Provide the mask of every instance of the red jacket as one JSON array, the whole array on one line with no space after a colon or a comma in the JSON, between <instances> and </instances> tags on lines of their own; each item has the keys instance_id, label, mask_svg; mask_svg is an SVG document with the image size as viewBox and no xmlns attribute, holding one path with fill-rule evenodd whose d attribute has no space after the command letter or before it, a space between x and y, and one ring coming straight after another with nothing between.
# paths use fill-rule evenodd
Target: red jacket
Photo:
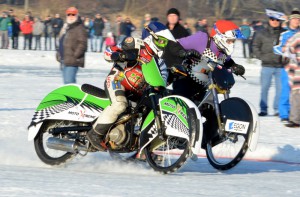
<instances>
[{"instance_id":1,"label":"red jacket","mask_svg":"<svg viewBox=\"0 0 300 197\"><path fill-rule=\"evenodd\" d=\"M20 25L20 28L23 34L31 34L33 30L33 21L29 21L23 20Z\"/></svg>"}]
</instances>

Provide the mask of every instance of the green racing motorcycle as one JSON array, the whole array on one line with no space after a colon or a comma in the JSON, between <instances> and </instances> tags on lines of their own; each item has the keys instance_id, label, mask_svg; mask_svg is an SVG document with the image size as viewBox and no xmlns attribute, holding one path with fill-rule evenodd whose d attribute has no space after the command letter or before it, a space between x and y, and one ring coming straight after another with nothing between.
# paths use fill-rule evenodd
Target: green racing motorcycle
<instances>
[{"instance_id":1,"label":"green racing motorcycle","mask_svg":"<svg viewBox=\"0 0 300 197\"><path fill-rule=\"evenodd\" d=\"M162 91L158 91L153 87L167 87L161 75L155 59L153 58L150 62L142 65L142 70L147 86L142 96L138 97L132 94L127 95L129 105L125 113L121 114L115 124L111 127L101 145L114 158L125 160L130 160L144 157L147 162L154 170L165 174L173 172L180 168L186 161L188 157L194 158L201 148L202 132L202 119L198 108L193 102L186 98L174 95L165 96ZM91 152L96 152L99 150L94 149L86 138L87 133L92 127L99 115L106 107L110 105L110 101L106 95L104 90L88 84L80 85L73 84L60 87L52 91L41 101L34 114L31 122L28 128L28 140L33 140L36 153L40 160L49 165L59 165L64 163L78 155L85 155Z\"/></svg>"}]
</instances>

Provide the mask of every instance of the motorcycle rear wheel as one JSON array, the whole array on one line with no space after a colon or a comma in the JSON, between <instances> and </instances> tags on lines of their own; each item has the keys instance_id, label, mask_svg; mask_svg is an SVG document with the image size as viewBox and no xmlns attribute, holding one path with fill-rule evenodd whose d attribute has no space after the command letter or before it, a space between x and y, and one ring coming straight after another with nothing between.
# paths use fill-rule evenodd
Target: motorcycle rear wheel
<instances>
[{"instance_id":1,"label":"motorcycle rear wheel","mask_svg":"<svg viewBox=\"0 0 300 197\"><path fill-rule=\"evenodd\" d=\"M34 145L36 153L40 160L49 165L60 165L67 162L69 160L76 156L76 154L74 153L57 150L49 149L46 144L46 140L50 137L53 137L53 135L49 133L49 129L54 128L56 128L66 126L71 126L70 122L62 121L50 120L46 122L45 122L37 135L34 139Z\"/></svg>"}]
</instances>

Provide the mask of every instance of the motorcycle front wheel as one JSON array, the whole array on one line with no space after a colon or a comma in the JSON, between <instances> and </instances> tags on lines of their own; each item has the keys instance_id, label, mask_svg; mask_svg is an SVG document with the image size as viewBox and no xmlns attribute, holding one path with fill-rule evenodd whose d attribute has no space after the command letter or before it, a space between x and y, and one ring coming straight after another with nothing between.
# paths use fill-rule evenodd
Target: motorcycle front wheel
<instances>
[{"instance_id":1,"label":"motorcycle front wheel","mask_svg":"<svg viewBox=\"0 0 300 197\"><path fill-rule=\"evenodd\" d=\"M251 131L254 127L253 123L253 119L251 110L247 103L243 100L239 98L230 98L221 102L220 105L222 115L224 124L229 123L234 123L235 121L239 121L249 123L248 129L245 133L231 132L225 130L223 134L219 132L218 128L214 127L207 127L208 131L203 133L217 133L211 139L206 142L206 154L210 164L215 168L219 170L228 170L232 168L238 164L242 160L246 153L248 149L248 143ZM217 122L214 120L208 119L206 124Z\"/></svg>"}]
</instances>

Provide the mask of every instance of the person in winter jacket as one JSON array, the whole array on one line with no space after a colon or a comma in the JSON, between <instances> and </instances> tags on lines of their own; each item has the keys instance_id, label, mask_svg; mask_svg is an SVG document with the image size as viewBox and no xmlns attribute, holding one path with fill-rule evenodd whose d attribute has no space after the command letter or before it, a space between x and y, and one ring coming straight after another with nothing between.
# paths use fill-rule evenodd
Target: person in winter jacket
<instances>
[{"instance_id":1,"label":"person in winter jacket","mask_svg":"<svg viewBox=\"0 0 300 197\"><path fill-rule=\"evenodd\" d=\"M168 27L172 34L175 38L175 39L179 39L180 38L189 36L189 34L185 28L181 25L179 23L180 13L176 8L172 8L168 10L167 15L167 21L168 21L166 25Z\"/></svg>"},{"instance_id":2,"label":"person in winter jacket","mask_svg":"<svg viewBox=\"0 0 300 197\"><path fill-rule=\"evenodd\" d=\"M253 42L253 52L256 58L261 60L261 64L262 66L260 80L261 85L260 104L260 111L259 116L264 116L268 115L268 93L271 86L272 77L276 78L275 79L275 97L273 102L273 106L274 116L278 115L278 107L281 89L280 75L282 66L281 63L281 57L277 56L273 52L273 46L277 44L280 33L283 31L280 24L280 19L275 18L273 17L269 17L268 26L261 30L256 32Z\"/></svg>"},{"instance_id":3,"label":"person in winter jacket","mask_svg":"<svg viewBox=\"0 0 300 197\"><path fill-rule=\"evenodd\" d=\"M44 42L45 46L45 50L51 50L52 48L52 24L51 20L52 22L51 16L47 16L44 21L44 30L45 44Z\"/></svg>"},{"instance_id":4,"label":"person in winter jacket","mask_svg":"<svg viewBox=\"0 0 300 197\"><path fill-rule=\"evenodd\" d=\"M196 30L196 31L200 31L208 33L208 29L207 20L206 18L202 18L201 20L200 18L194 26Z\"/></svg>"},{"instance_id":5,"label":"person in winter jacket","mask_svg":"<svg viewBox=\"0 0 300 197\"><path fill-rule=\"evenodd\" d=\"M94 52L102 52L102 47L101 45L103 38L104 20L103 22L102 16L99 13L95 15L96 19L95 17L93 28L94 28L94 43L93 48Z\"/></svg>"},{"instance_id":6,"label":"person in winter jacket","mask_svg":"<svg viewBox=\"0 0 300 197\"><path fill-rule=\"evenodd\" d=\"M3 12L1 17L0 18L0 38L1 44L0 48L3 49L7 49L9 44L8 32L9 24L11 23L11 19L12 18L8 17L7 13Z\"/></svg>"},{"instance_id":7,"label":"person in winter jacket","mask_svg":"<svg viewBox=\"0 0 300 197\"><path fill-rule=\"evenodd\" d=\"M105 150L100 144L105 137L109 129L117 119L119 115L123 113L126 109L128 104L125 92L131 92L136 94L134 95L141 95L145 87L145 80L141 68L142 62L146 62L155 61L159 67L162 77L166 84L168 73L167 68L164 62L161 58L165 47L169 39L170 40L176 41L165 25L157 22L153 22L148 25L146 29L143 30L142 35L142 39L132 37L128 37L119 45L111 47L108 47L104 54L105 59L110 62L114 62L113 67L107 77L105 83L105 89L111 102L111 105L104 109L93 126L93 128L88 132L87 137L93 147L101 151Z\"/></svg>"},{"instance_id":8,"label":"person in winter jacket","mask_svg":"<svg viewBox=\"0 0 300 197\"><path fill-rule=\"evenodd\" d=\"M103 37L100 48L103 49L103 44L107 43L106 42L106 38L108 37L108 33L111 32L111 27L110 23L106 17L103 17L104 27L103 31L102 33Z\"/></svg>"},{"instance_id":9,"label":"person in winter jacket","mask_svg":"<svg viewBox=\"0 0 300 197\"><path fill-rule=\"evenodd\" d=\"M62 29L64 23L62 19L61 19L59 14L55 14L55 18L51 20L52 25L53 37L54 35L55 48L57 48L57 38L61 30L61 27Z\"/></svg>"},{"instance_id":10,"label":"person in winter jacket","mask_svg":"<svg viewBox=\"0 0 300 197\"><path fill-rule=\"evenodd\" d=\"M108 32L107 35L107 37L105 39L105 43L106 47L111 47L115 45L116 45L114 37L112 32Z\"/></svg>"},{"instance_id":11,"label":"person in winter jacket","mask_svg":"<svg viewBox=\"0 0 300 197\"><path fill-rule=\"evenodd\" d=\"M35 45L34 50L41 50L41 37L44 31L45 25L44 27L44 23L41 22L39 18L35 17L34 19L33 30L33 36L35 39Z\"/></svg>"},{"instance_id":12,"label":"person in winter jacket","mask_svg":"<svg viewBox=\"0 0 300 197\"><path fill-rule=\"evenodd\" d=\"M18 44L19 32L21 31L20 28L20 22L18 18L14 16L12 20L12 48L14 49L18 49Z\"/></svg>"},{"instance_id":13,"label":"person in winter jacket","mask_svg":"<svg viewBox=\"0 0 300 197\"><path fill-rule=\"evenodd\" d=\"M284 67L286 63L287 62L283 62L282 64L281 75L281 92L279 104L279 116L281 119L282 123L286 124L288 122L290 107L289 97L290 93L290 87L288 81L288 75ZM298 32L300 31L299 24L300 26L300 14L299 10L294 10L289 17L289 23L288 30L285 31L280 34L279 43L275 46L273 47L274 53L278 55L282 55L286 50L285 46L289 38L290 38Z\"/></svg>"},{"instance_id":14,"label":"person in winter jacket","mask_svg":"<svg viewBox=\"0 0 300 197\"><path fill-rule=\"evenodd\" d=\"M126 37L131 37L132 32L135 31L136 27L135 26L131 21L130 18L127 17L125 21L126 25Z\"/></svg>"},{"instance_id":15,"label":"person in winter jacket","mask_svg":"<svg viewBox=\"0 0 300 197\"><path fill-rule=\"evenodd\" d=\"M248 23L248 20L247 19L243 19L242 24L240 27L240 29L245 39L242 40L243 46L243 50L244 58L249 58L250 56L250 41L251 29ZM247 56L247 51L249 52L249 56Z\"/></svg>"},{"instance_id":16,"label":"person in winter jacket","mask_svg":"<svg viewBox=\"0 0 300 197\"><path fill-rule=\"evenodd\" d=\"M75 7L71 7L66 10L66 22L60 32L59 37L59 42L57 54L57 59L61 64L63 74L63 78L64 84L72 83L76 83L76 76L79 67L84 67L85 53L87 50L88 35L86 30L82 23L79 19L79 15L78 11Z\"/></svg>"},{"instance_id":17,"label":"person in winter jacket","mask_svg":"<svg viewBox=\"0 0 300 197\"><path fill-rule=\"evenodd\" d=\"M23 21L21 22L20 27L21 30L23 34L24 38L24 49L23 47L24 51L27 47L28 45L28 49L31 50L32 44L32 39L33 25L33 21L31 21L29 15L25 15L25 17Z\"/></svg>"},{"instance_id":18,"label":"person in winter jacket","mask_svg":"<svg viewBox=\"0 0 300 197\"><path fill-rule=\"evenodd\" d=\"M178 39L189 36L189 34L187 30L182 26L179 23L179 19L180 15L179 11L175 8L172 8L168 10L167 14L167 18L168 22L166 25L172 34L175 38L176 39ZM170 67L174 64L178 64L178 62L182 63L182 58L179 57L174 50L176 51L177 46L174 46L174 44L177 45L173 42L168 42L168 44L165 50L164 56L163 58L165 61L168 67Z\"/></svg>"},{"instance_id":19,"label":"person in winter jacket","mask_svg":"<svg viewBox=\"0 0 300 197\"><path fill-rule=\"evenodd\" d=\"M290 105L291 105L289 117L289 121L285 126L293 128L299 128L300 126L300 31L293 36L293 37L289 39L287 44L286 47L286 52L282 55L291 59L285 68L288 74L289 78L289 84L291 89L290 98Z\"/></svg>"}]
</instances>

